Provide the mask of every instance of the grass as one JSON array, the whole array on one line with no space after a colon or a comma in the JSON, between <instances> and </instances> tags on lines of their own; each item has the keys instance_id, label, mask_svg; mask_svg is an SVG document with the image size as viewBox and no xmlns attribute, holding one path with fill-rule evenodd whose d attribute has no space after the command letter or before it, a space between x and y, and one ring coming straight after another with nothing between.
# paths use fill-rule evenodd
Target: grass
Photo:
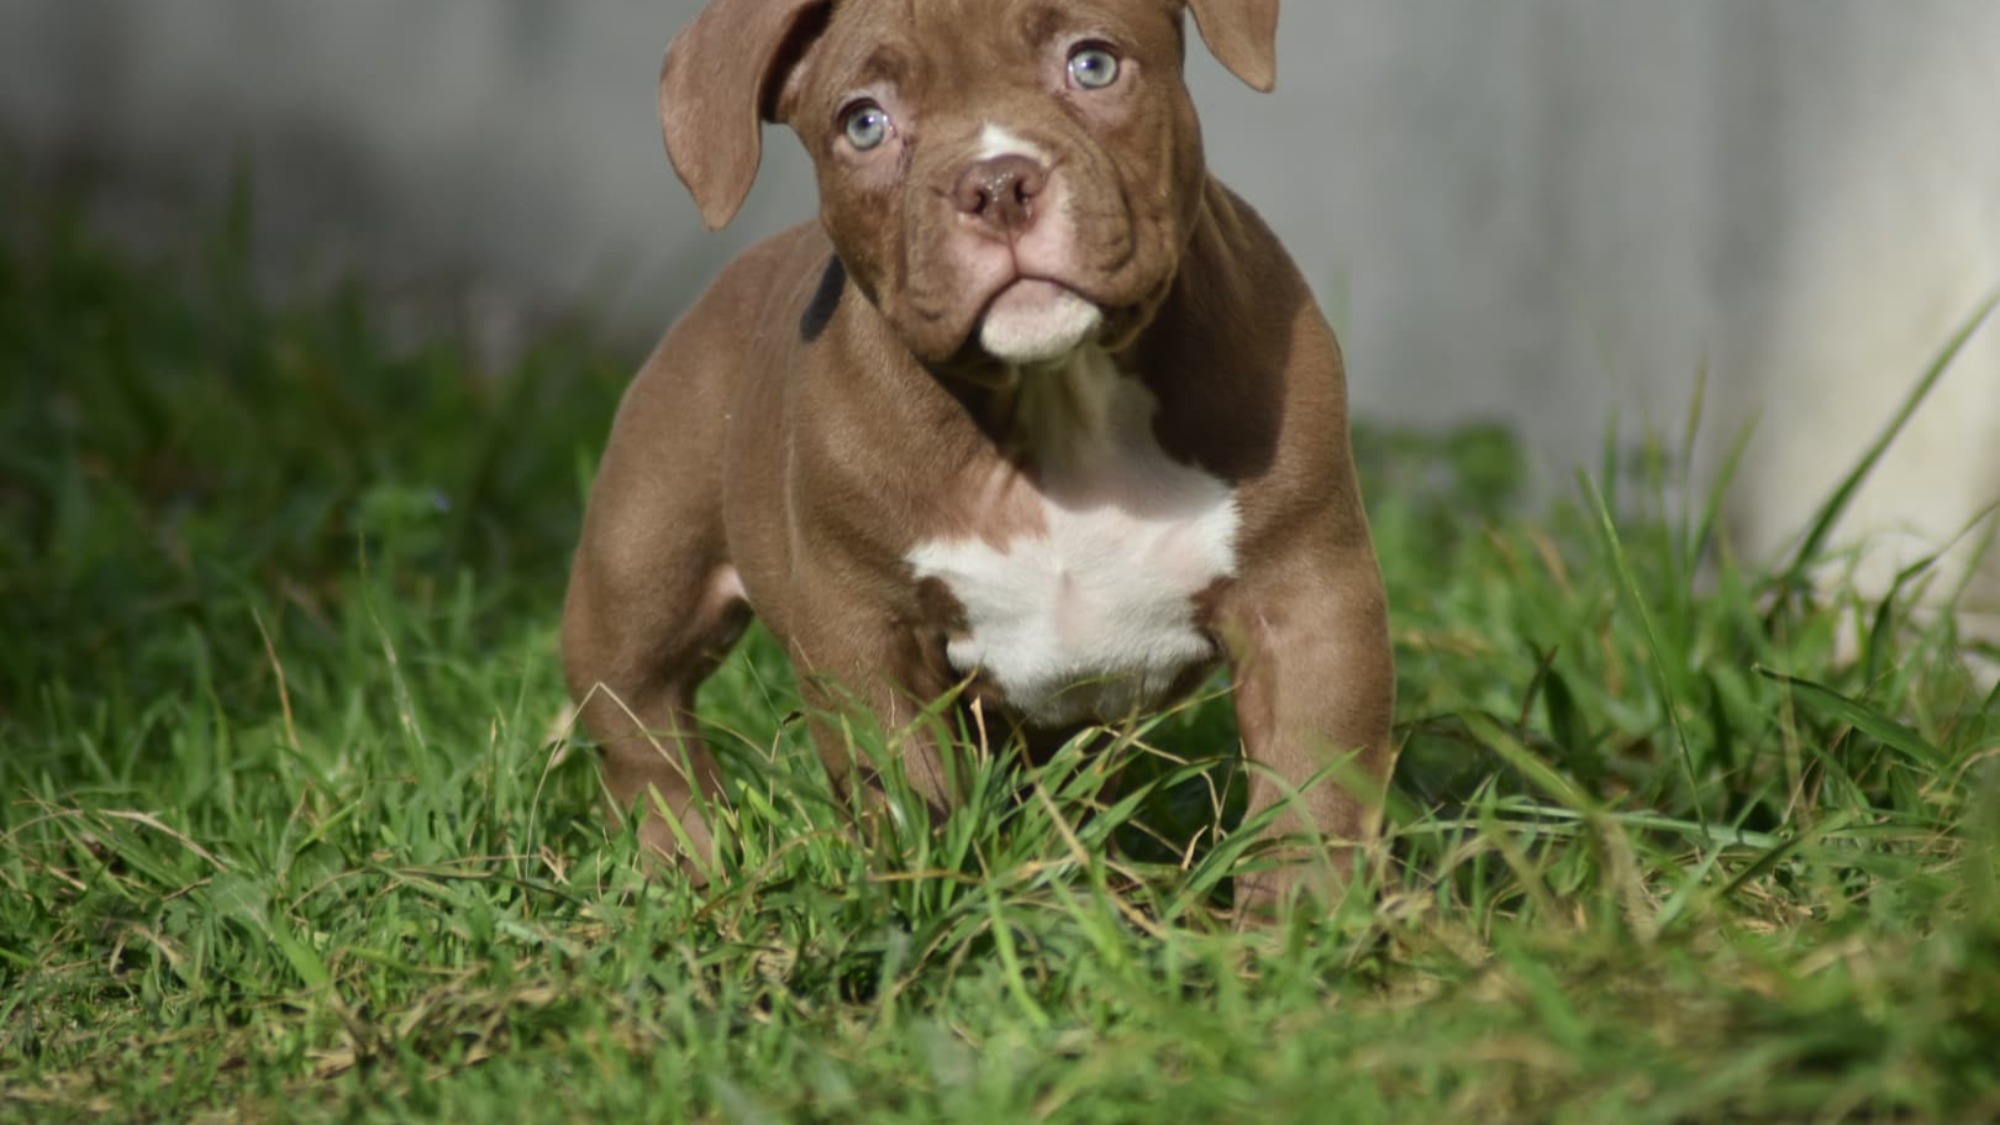
<instances>
[{"instance_id":1,"label":"grass","mask_svg":"<svg viewBox=\"0 0 2000 1125\"><path fill-rule=\"evenodd\" d=\"M1926 571L1881 600L1854 594L1815 529L1801 558L1762 572L1730 556L1708 496L1683 481L1692 434L1617 455L1543 519L1515 515L1521 457L1503 433L1360 434L1359 449L1395 608L1404 755L1370 895L1269 932L1233 933L1224 908L1248 835L1207 831L1228 792L1228 707L1213 700L1125 738L1120 754L1025 769L971 754L968 807L934 835L851 815L802 746L788 670L760 634L712 682L704 707L737 770L730 845L708 891L644 877L631 837L604 829L588 755L564 756L554 626L587 480L627 372L578 338L554 338L510 370L480 374L454 339L392 349L355 292L277 310L249 290L240 217L171 262L136 264L106 250L65 210L11 198L0 285L0 1120L1552 1120L1976 1120L2000 1118L2000 694L1984 691L1948 618L1913 614ZM1145 780L1117 805L1099 798L1116 762Z\"/></svg>"}]
</instances>

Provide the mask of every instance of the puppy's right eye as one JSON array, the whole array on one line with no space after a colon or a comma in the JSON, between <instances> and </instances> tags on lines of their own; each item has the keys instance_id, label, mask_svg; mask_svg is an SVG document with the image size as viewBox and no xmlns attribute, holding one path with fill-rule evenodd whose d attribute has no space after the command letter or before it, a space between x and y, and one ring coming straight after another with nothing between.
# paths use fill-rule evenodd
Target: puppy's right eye
<instances>
[{"instance_id":1,"label":"puppy's right eye","mask_svg":"<svg viewBox=\"0 0 2000 1125\"><path fill-rule=\"evenodd\" d=\"M1120 75L1120 62L1118 56L1102 44L1086 43L1076 48L1069 58L1068 69L1071 80L1080 88L1086 90L1099 90L1107 88L1116 83Z\"/></svg>"},{"instance_id":2,"label":"puppy's right eye","mask_svg":"<svg viewBox=\"0 0 2000 1125\"><path fill-rule=\"evenodd\" d=\"M862 101L848 108L843 115L843 131L849 143L858 151L866 152L879 147L890 135L893 125L888 113L873 101Z\"/></svg>"}]
</instances>

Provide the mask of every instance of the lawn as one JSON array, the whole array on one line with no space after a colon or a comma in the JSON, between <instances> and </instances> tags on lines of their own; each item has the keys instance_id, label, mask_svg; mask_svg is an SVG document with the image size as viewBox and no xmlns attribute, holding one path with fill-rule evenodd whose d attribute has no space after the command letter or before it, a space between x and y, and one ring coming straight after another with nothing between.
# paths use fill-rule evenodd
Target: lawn
<instances>
[{"instance_id":1,"label":"lawn","mask_svg":"<svg viewBox=\"0 0 2000 1125\"><path fill-rule=\"evenodd\" d=\"M1231 805L1228 704L1215 698L1121 737L1115 754L1030 766L968 747L969 806L935 833L852 815L804 745L790 675L770 639L755 634L703 697L738 782L724 817L731 841L707 890L648 876L629 835L605 828L589 753L567 753L555 627L588 478L629 370L579 332L556 332L507 370L481 371L452 335L393 343L358 291L273 308L248 283L242 215L146 263L107 249L65 208L8 196L0 280L0 1120L898 1121L1132 1120L1383 1121L1983 1120L2000 1118L2000 705L1945 617L1912 612L1948 595L1921 567L1887 600L1858 597L1824 536L1802 528L1800 555L1763 568L1732 556L1715 523L1717 496L1686 484L1689 443L1739 439L1692 425L1606 454L1557 505L1524 511L1522 455L1503 433L1360 433L1357 444L1394 607L1403 753L1385 840L1361 890L1330 915L1240 934L1227 918L1230 872L1258 860L1252 832L1214 830ZM857 751L879 754L895 735L856 730Z\"/></svg>"}]
</instances>

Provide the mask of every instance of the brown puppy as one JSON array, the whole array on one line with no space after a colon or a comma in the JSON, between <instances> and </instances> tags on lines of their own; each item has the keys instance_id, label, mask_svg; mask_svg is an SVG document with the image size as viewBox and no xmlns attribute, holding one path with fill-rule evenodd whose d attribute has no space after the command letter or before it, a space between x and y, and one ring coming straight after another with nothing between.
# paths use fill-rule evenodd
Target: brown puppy
<instances>
[{"instance_id":1,"label":"brown puppy","mask_svg":"<svg viewBox=\"0 0 2000 1125\"><path fill-rule=\"evenodd\" d=\"M817 165L822 217L745 252L666 337L626 394L589 507L563 623L567 673L620 808L646 807L643 838L669 854L680 848L658 809L677 815L697 850L711 843L692 797L715 790L717 769L695 726L696 692L755 612L786 645L816 711L859 700L892 732L957 684L1037 745L1170 703L1228 661L1257 810L1296 797L1277 831L1322 835L1337 862L1294 865L1245 889L1262 906L1332 871L1373 832L1388 768L1393 679L1384 597L1350 453L1344 375L1337 343L1296 268L1258 216L1207 173L1197 119L1182 79L1185 9L1228 69L1261 91L1274 85L1277 0L715 0L668 51L660 102L670 156L712 228L729 222L755 179L764 119L792 125ZM936 744L912 737L907 772L936 811L953 804ZM820 730L819 743L837 779L853 768L845 748ZM1339 783L1306 785L1331 766Z\"/></svg>"}]
</instances>

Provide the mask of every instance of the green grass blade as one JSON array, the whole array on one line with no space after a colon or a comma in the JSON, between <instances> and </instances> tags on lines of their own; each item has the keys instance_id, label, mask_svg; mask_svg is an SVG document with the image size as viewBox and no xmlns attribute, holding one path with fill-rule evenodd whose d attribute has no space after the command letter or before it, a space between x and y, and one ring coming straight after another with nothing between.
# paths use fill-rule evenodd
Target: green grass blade
<instances>
[{"instance_id":1,"label":"green grass blade","mask_svg":"<svg viewBox=\"0 0 2000 1125\"><path fill-rule=\"evenodd\" d=\"M1586 478L1581 482L1590 503L1600 541L1610 561L1620 599L1639 624L1651 662L1653 675L1680 757L1692 805L1698 821L1706 828L1708 821L1691 744L1680 714L1680 703L1668 662L1642 588L1627 558L1619 531L1611 510L1593 482Z\"/></svg>"},{"instance_id":2,"label":"green grass blade","mask_svg":"<svg viewBox=\"0 0 2000 1125\"><path fill-rule=\"evenodd\" d=\"M2000 293L1996 293L1981 304L1954 333L1902 401L1894 415L1815 514L1812 524L1780 578L1781 589L1790 591L1804 588L1809 570L1818 562L1832 533L1856 495L1905 428L1908 422L1949 370L1955 360L2000 305Z\"/></svg>"},{"instance_id":3,"label":"green grass blade","mask_svg":"<svg viewBox=\"0 0 2000 1125\"><path fill-rule=\"evenodd\" d=\"M1949 765L1949 755L1910 728L1877 710L1850 698L1821 683L1761 666L1756 670L1762 676L1787 688L1794 696L1814 711L1859 730L1902 753L1920 766L1940 771Z\"/></svg>"}]
</instances>

